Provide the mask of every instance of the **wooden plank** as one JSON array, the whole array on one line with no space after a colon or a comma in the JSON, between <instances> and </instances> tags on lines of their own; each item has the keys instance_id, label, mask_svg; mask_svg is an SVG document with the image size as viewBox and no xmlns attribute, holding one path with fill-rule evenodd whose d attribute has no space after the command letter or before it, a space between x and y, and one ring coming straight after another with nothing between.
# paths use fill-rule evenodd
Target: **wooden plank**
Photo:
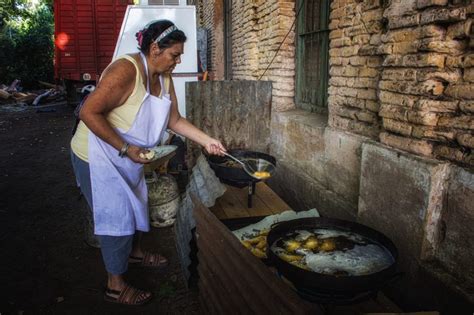
<instances>
[{"instance_id":1,"label":"wooden plank","mask_svg":"<svg viewBox=\"0 0 474 315\"><path fill-rule=\"evenodd\" d=\"M262 201L259 195L259 191L260 190L256 189L256 193L252 197L252 208L248 208L248 187L242 188L228 187L229 191L236 197L234 199L240 203L241 207L246 208L250 216L266 216L274 214L269 207Z\"/></svg>"},{"instance_id":2,"label":"wooden plank","mask_svg":"<svg viewBox=\"0 0 474 315\"><path fill-rule=\"evenodd\" d=\"M222 277L219 268L213 268L215 264L219 263L221 268L225 268L227 275L234 282L249 282L248 286L244 288L245 284L241 283L233 288L238 289L236 294L241 300L240 304L253 303L264 304L260 306L255 305L251 308L263 307L270 310L269 314L322 314L320 308L303 300L274 274L257 258L252 255L239 241L199 200L192 196L194 204L194 216L196 220L198 247L204 251L199 254L199 261L206 260L208 266L214 276ZM215 290L212 294L217 295L227 293L209 287L210 283L201 283L208 291ZM204 241L209 244L211 239L217 252L208 252L209 246L202 246ZM239 308L232 310L232 313L240 313ZM226 304L218 306L227 309ZM218 304L220 298L215 297ZM265 298L251 298L261 296Z\"/></svg>"},{"instance_id":3,"label":"wooden plank","mask_svg":"<svg viewBox=\"0 0 474 315\"><path fill-rule=\"evenodd\" d=\"M215 205L209 209L217 218L222 220L223 219L227 219L227 216L222 207L218 201L219 200L216 200Z\"/></svg>"},{"instance_id":4,"label":"wooden plank","mask_svg":"<svg viewBox=\"0 0 474 315\"><path fill-rule=\"evenodd\" d=\"M282 212L287 210L291 210L291 207L286 204L270 187L263 182L259 182L257 185L256 191L261 200L263 201L272 212L272 214L278 214Z\"/></svg>"},{"instance_id":5,"label":"wooden plank","mask_svg":"<svg viewBox=\"0 0 474 315\"><path fill-rule=\"evenodd\" d=\"M230 218L249 217L250 215L247 210L246 207L242 207L239 201L235 199L235 196L227 191L226 192L221 198L220 197L217 201L223 210L227 217L228 218Z\"/></svg>"}]
</instances>

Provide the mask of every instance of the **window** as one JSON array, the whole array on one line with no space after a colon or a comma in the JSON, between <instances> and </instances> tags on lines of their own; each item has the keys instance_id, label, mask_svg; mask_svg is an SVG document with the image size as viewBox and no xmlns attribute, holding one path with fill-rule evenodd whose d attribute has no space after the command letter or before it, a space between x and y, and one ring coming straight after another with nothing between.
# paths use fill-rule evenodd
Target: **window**
<instances>
[{"instance_id":1,"label":"window","mask_svg":"<svg viewBox=\"0 0 474 315\"><path fill-rule=\"evenodd\" d=\"M296 85L296 103L297 107L314 112L321 112L326 111L327 103L328 73L328 59L329 37L328 22L329 24L329 0L298 0L297 7L300 11L297 23L297 62Z\"/></svg>"},{"instance_id":2,"label":"window","mask_svg":"<svg viewBox=\"0 0 474 315\"><path fill-rule=\"evenodd\" d=\"M230 80L232 77L232 0L224 0L224 47L225 61L224 76L226 80Z\"/></svg>"}]
</instances>

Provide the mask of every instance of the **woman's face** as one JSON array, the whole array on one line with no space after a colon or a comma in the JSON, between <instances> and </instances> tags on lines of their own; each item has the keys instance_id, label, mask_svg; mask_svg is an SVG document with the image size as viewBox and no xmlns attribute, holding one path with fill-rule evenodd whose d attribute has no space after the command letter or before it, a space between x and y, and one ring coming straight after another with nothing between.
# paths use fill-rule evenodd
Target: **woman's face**
<instances>
[{"instance_id":1,"label":"woman's face","mask_svg":"<svg viewBox=\"0 0 474 315\"><path fill-rule=\"evenodd\" d=\"M159 49L157 45L155 46L157 51L155 54L156 58L155 63L157 67L160 72L171 73L174 69L176 65L181 63L181 55L183 54L184 44L182 43L176 43L169 47L164 49Z\"/></svg>"}]
</instances>

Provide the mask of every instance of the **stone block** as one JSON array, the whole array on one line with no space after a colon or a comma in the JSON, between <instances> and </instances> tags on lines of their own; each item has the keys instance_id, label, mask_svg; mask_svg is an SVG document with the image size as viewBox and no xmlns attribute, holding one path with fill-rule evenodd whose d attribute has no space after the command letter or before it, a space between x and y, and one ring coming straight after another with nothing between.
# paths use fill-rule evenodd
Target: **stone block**
<instances>
[{"instance_id":1,"label":"stone block","mask_svg":"<svg viewBox=\"0 0 474 315\"><path fill-rule=\"evenodd\" d=\"M459 146L447 145L442 144L438 144L434 146L433 155L439 159L449 160L455 162L459 164L466 165L471 167L474 166L474 153Z\"/></svg>"},{"instance_id":2,"label":"stone block","mask_svg":"<svg viewBox=\"0 0 474 315\"><path fill-rule=\"evenodd\" d=\"M461 101L459 105L460 109L465 113L469 113L474 114L474 101Z\"/></svg>"},{"instance_id":3,"label":"stone block","mask_svg":"<svg viewBox=\"0 0 474 315\"><path fill-rule=\"evenodd\" d=\"M413 107L416 102L419 98L420 97L399 93L395 93L387 91L380 91L379 94L379 98L382 103L385 103L404 107L411 108Z\"/></svg>"},{"instance_id":4,"label":"stone block","mask_svg":"<svg viewBox=\"0 0 474 315\"><path fill-rule=\"evenodd\" d=\"M455 98L463 99L468 100L474 100L474 85L469 83L464 83L466 84L451 84L446 88L445 93L448 96Z\"/></svg>"},{"instance_id":5,"label":"stone block","mask_svg":"<svg viewBox=\"0 0 474 315\"><path fill-rule=\"evenodd\" d=\"M466 19L466 8L454 8L444 9L436 8L434 9L428 10L421 12L421 17L420 24L423 25L433 23L437 23L456 22L461 21Z\"/></svg>"},{"instance_id":6,"label":"stone block","mask_svg":"<svg viewBox=\"0 0 474 315\"><path fill-rule=\"evenodd\" d=\"M419 41L416 45L417 50L421 52L435 52L440 53L449 54L454 56L463 54L466 48L466 42L458 40L433 40L429 38L427 39L423 39Z\"/></svg>"},{"instance_id":7,"label":"stone block","mask_svg":"<svg viewBox=\"0 0 474 315\"><path fill-rule=\"evenodd\" d=\"M415 69L394 69L388 68L383 70L382 76L382 80L399 81L414 81L416 80L417 72Z\"/></svg>"},{"instance_id":8,"label":"stone block","mask_svg":"<svg viewBox=\"0 0 474 315\"><path fill-rule=\"evenodd\" d=\"M388 18L392 17L396 17L406 15L408 15L416 12L417 6L417 1L415 0L393 0L389 2L389 6L384 10L384 12L383 16Z\"/></svg>"},{"instance_id":9,"label":"stone block","mask_svg":"<svg viewBox=\"0 0 474 315\"><path fill-rule=\"evenodd\" d=\"M413 14L411 15L399 16L393 17L389 19L388 27L391 29L395 29L409 27L416 26L420 23L420 19L421 15L419 14Z\"/></svg>"},{"instance_id":10,"label":"stone block","mask_svg":"<svg viewBox=\"0 0 474 315\"><path fill-rule=\"evenodd\" d=\"M468 69L464 69L464 74L463 79L466 81L470 82L474 82L474 68L466 68Z\"/></svg>"},{"instance_id":11,"label":"stone block","mask_svg":"<svg viewBox=\"0 0 474 315\"><path fill-rule=\"evenodd\" d=\"M438 125L442 127L454 128L470 130L474 130L474 116L472 115L459 115L461 116L447 117L441 117L438 122Z\"/></svg>"},{"instance_id":12,"label":"stone block","mask_svg":"<svg viewBox=\"0 0 474 315\"><path fill-rule=\"evenodd\" d=\"M426 221L432 224L431 229L439 230L439 221L435 221L442 209L442 198L445 193L444 185L448 173L446 165L430 159L422 158L374 143L365 143L362 147L361 178L359 204L358 221L384 233L393 241L399 250L400 266L403 271L411 273L416 271L418 263L424 258L432 254L431 246L434 235L427 235Z\"/></svg>"},{"instance_id":13,"label":"stone block","mask_svg":"<svg viewBox=\"0 0 474 315\"><path fill-rule=\"evenodd\" d=\"M420 111L409 111L407 117L408 115L408 121L415 124L429 126L436 126L440 117L439 113Z\"/></svg>"},{"instance_id":14,"label":"stone block","mask_svg":"<svg viewBox=\"0 0 474 315\"><path fill-rule=\"evenodd\" d=\"M385 144L405 151L417 154L424 156L431 157L433 153L433 144L428 141L424 140L419 140L398 136L383 131L380 135L380 141Z\"/></svg>"},{"instance_id":15,"label":"stone block","mask_svg":"<svg viewBox=\"0 0 474 315\"><path fill-rule=\"evenodd\" d=\"M465 147L467 147L471 149L474 149L474 135L470 133L459 133L456 138L459 144Z\"/></svg>"},{"instance_id":16,"label":"stone block","mask_svg":"<svg viewBox=\"0 0 474 315\"><path fill-rule=\"evenodd\" d=\"M443 237L440 241L439 248L436 254L436 258L451 272L464 281L463 286L469 288L474 286L474 264L472 263L474 259L474 220L474 176L473 172L462 168L453 166L451 172L446 200L446 208L442 215L443 229L444 233ZM471 291L471 301L474 295Z\"/></svg>"},{"instance_id":17,"label":"stone block","mask_svg":"<svg viewBox=\"0 0 474 315\"><path fill-rule=\"evenodd\" d=\"M438 130L438 128L431 126L425 126L415 125L411 135L416 138L436 141L441 142L451 142L455 140L456 132L453 130Z\"/></svg>"},{"instance_id":18,"label":"stone block","mask_svg":"<svg viewBox=\"0 0 474 315\"><path fill-rule=\"evenodd\" d=\"M447 35L446 33L447 38L456 39L464 39L469 38L472 24L472 19L456 23L452 25L448 26L447 31Z\"/></svg>"},{"instance_id":19,"label":"stone block","mask_svg":"<svg viewBox=\"0 0 474 315\"><path fill-rule=\"evenodd\" d=\"M459 101L441 101L429 99L422 99L418 101L414 107L415 110L420 111L426 111L444 113L452 113L457 111L459 103Z\"/></svg>"},{"instance_id":20,"label":"stone block","mask_svg":"<svg viewBox=\"0 0 474 315\"><path fill-rule=\"evenodd\" d=\"M432 79L439 80L451 83L457 82L462 79L462 74L461 69L446 69L448 68L440 69L420 68L416 70L416 81L426 81Z\"/></svg>"},{"instance_id":21,"label":"stone block","mask_svg":"<svg viewBox=\"0 0 474 315\"><path fill-rule=\"evenodd\" d=\"M315 207L322 213L326 215L349 219L355 219L357 206L360 169L360 145L366 138L331 128L327 128L327 118L323 116L314 114L299 110L284 112L274 113L272 121L272 143L271 152L277 157L278 169L276 176L272 178L271 185L291 205L297 210L304 210Z\"/></svg>"},{"instance_id":22,"label":"stone block","mask_svg":"<svg viewBox=\"0 0 474 315\"><path fill-rule=\"evenodd\" d=\"M388 104L382 103L381 108L380 106L379 116L390 119L401 121L408 121L408 111L406 108L399 106Z\"/></svg>"},{"instance_id":23,"label":"stone block","mask_svg":"<svg viewBox=\"0 0 474 315\"><path fill-rule=\"evenodd\" d=\"M432 6L444 6L448 4L448 0L417 0L417 8L420 9L421 9Z\"/></svg>"},{"instance_id":24,"label":"stone block","mask_svg":"<svg viewBox=\"0 0 474 315\"><path fill-rule=\"evenodd\" d=\"M405 122L403 122L396 120L388 118L383 118L383 127L388 131L399 134L405 136L410 137L413 129L413 126Z\"/></svg>"},{"instance_id":25,"label":"stone block","mask_svg":"<svg viewBox=\"0 0 474 315\"><path fill-rule=\"evenodd\" d=\"M386 81L382 80L379 85L380 89L393 92L407 94L419 95L430 96L435 95L433 96L441 95L445 88L441 81L433 80L429 80L415 84L409 81Z\"/></svg>"}]
</instances>

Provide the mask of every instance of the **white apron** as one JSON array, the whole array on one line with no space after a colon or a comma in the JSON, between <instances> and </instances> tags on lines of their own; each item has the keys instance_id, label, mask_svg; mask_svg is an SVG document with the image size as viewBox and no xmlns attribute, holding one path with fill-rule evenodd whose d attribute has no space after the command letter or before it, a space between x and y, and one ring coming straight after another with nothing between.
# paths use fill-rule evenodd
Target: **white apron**
<instances>
[{"instance_id":1,"label":"white apron","mask_svg":"<svg viewBox=\"0 0 474 315\"><path fill-rule=\"evenodd\" d=\"M126 156L122 158L118 156L118 150L96 136L93 132L89 132L89 140L88 151L92 193L95 233L97 235L121 236L134 234L136 230L149 232L149 225L147 187L145 182L142 164L134 162ZM145 71L147 78L147 91L133 123L129 130L125 132L119 128L114 129L127 143L144 148L154 147L160 142L168 123L171 104L170 96L166 93L162 76L160 78L162 99L150 94L147 62L144 55L140 54L145 67Z\"/></svg>"}]
</instances>

